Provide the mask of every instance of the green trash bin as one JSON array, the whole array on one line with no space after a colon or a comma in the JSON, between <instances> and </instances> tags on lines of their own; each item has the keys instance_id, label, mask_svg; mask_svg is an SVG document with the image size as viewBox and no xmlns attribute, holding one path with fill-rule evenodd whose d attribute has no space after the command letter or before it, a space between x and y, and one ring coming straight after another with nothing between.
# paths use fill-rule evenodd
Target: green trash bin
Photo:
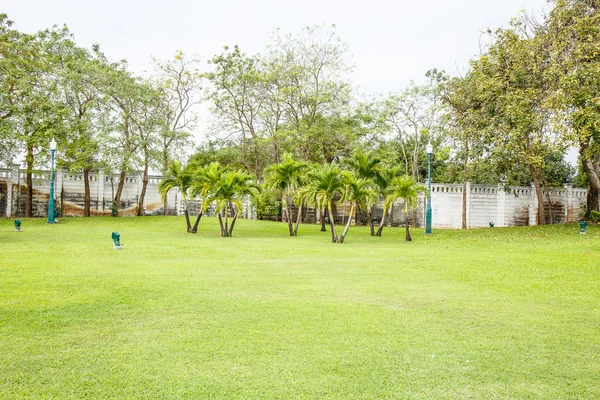
<instances>
[{"instance_id":1,"label":"green trash bin","mask_svg":"<svg viewBox=\"0 0 600 400\"><path fill-rule=\"evenodd\" d=\"M580 230L579 234L586 234L586 229L588 224L587 221L581 221L579 222Z\"/></svg>"}]
</instances>

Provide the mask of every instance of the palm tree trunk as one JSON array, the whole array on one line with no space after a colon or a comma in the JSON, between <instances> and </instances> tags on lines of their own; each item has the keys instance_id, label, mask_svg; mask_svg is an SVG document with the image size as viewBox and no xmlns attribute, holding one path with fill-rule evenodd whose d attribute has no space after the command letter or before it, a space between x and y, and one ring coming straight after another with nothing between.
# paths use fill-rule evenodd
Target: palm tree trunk
<instances>
[{"instance_id":1,"label":"palm tree trunk","mask_svg":"<svg viewBox=\"0 0 600 400\"><path fill-rule=\"evenodd\" d=\"M343 243L348 231L351 224L352 218L355 211L355 203L353 202L350 210L349 217L344 230L340 238L340 243Z\"/></svg>"},{"instance_id":2,"label":"palm tree trunk","mask_svg":"<svg viewBox=\"0 0 600 400\"><path fill-rule=\"evenodd\" d=\"M328 204L328 212L329 216L330 224L332 235L332 242L335 243L338 241L338 237L336 233L335 228L334 220L332 210L332 206L331 199Z\"/></svg>"},{"instance_id":3,"label":"palm tree trunk","mask_svg":"<svg viewBox=\"0 0 600 400\"><path fill-rule=\"evenodd\" d=\"M187 199L184 195L183 197L184 210L184 214L186 219L187 232L190 233L192 229L189 217L188 209L187 204Z\"/></svg>"},{"instance_id":4,"label":"palm tree trunk","mask_svg":"<svg viewBox=\"0 0 600 400\"><path fill-rule=\"evenodd\" d=\"M302 208L303 210L302 203L301 203L298 209L298 213L294 230L293 232L293 236L297 236L298 228L300 223L302 219Z\"/></svg>"},{"instance_id":5,"label":"palm tree trunk","mask_svg":"<svg viewBox=\"0 0 600 400\"><path fill-rule=\"evenodd\" d=\"M197 229L202 216L202 210L200 210L200 212L196 219L196 220L192 228L191 234L192 232L193 234L197 233Z\"/></svg>"},{"instance_id":6,"label":"palm tree trunk","mask_svg":"<svg viewBox=\"0 0 600 400\"><path fill-rule=\"evenodd\" d=\"M326 205L325 207L323 207L321 214L321 232L326 232L325 216L325 212L327 209Z\"/></svg>"},{"instance_id":7,"label":"palm tree trunk","mask_svg":"<svg viewBox=\"0 0 600 400\"><path fill-rule=\"evenodd\" d=\"M221 236L225 237L223 222L221 214L221 212L219 212L217 213L220 225L221 231Z\"/></svg>"},{"instance_id":8,"label":"palm tree trunk","mask_svg":"<svg viewBox=\"0 0 600 400\"><path fill-rule=\"evenodd\" d=\"M381 236L384 225L387 212L387 208L385 207L384 207L382 216L381 221L379 225L378 229L376 233L376 236Z\"/></svg>"},{"instance_id":9,"label":"palm tree trunk","mask_svg":"<svg viewBox=\"0 0 600 400\"><path fill-rule=\"evenodd\" d=\"M294 233L292 217L292 213L291 206L290 196L285 195L285 202L286 202L285 206L287 215L287 220L289 232L290 236L295 236Z\"/></svg>"},{"instance_id":10,"label":"palm tree trunk","mask_svg":"<svg viewBox=\"0 0 600 400\"><path fill-rule=\"evenodd\" d=\"M410 226L409 220L408 209L405 209L405 224L406 230L405 241L412 241L412 240L409 229L409 224Z\"/></svg>"},{"instance_id":11,"label":"palm tree trunk","mask_svg":"<svg viewBox=\"0 0 600 400\"><path fill-rule=\"evenodd\" d=\"M238 216L238 211L236 206L234 205L232 205L233 213L233 217L230 228L229 227L229 232L228 236L232 238L232 234L234 227L236 221Z\"/></svg>"},{"instance_id":12,"label":"palm tree trunk","mask_svg":"<svg viewBox=\"0 0 600 400\"><path fill-rule=\"evenodd\" d=\"M227 202L227 206L224 211L225 215L224 232L224 236L227 237L229 236L228 220L229 212L230 205Z\"/></svg>"},{"instance_id":13,"label":"palm tree trunk","mask_svg":"<svg viewBox=\"0 0 600 400\"><path fill-rule=\"evenodd\" d=\"M373 225L372 214L371 206L367 206L366 212L367 216L367 223L370 229L370 234L371 236L375 236L374 223Z\"/></svg>"}]
</instances>

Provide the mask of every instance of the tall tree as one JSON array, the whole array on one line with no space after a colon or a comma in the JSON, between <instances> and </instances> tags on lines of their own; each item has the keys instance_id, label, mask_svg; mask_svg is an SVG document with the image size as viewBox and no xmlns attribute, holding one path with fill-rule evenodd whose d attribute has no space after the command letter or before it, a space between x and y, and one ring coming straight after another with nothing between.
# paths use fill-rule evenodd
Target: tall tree
<instances>
[{"instance_id":1,"label":"tall tree","mask_svg":"<svg viewBox=\"0 0 600 400\"><path fill-rule=\"evenodd\" d=\"M600 97L600 4L594 0L557 0L553 2L555 6L544 25L543 44L547 46L548 64L546 75L554 90L549 102L555 111L555 128L561 128L564 135L579 151L579 158L588 182L588 192L586 218L590 217L592 210L600 211L600 109L597 102Z\"/></svg>"},{"instance_id":2,"label":"tall tree","mask_svg":"<svg viewBox=\"0 0 600 400\"><path fill-rule=\"evenodd\" d=\"M260 178L262 171L260 148L261 129L259 116L265 100L260 94L259 89L263 78L258 66L258 58L250 57L243 53L236 45L231 51L227 46L222 54L214 57L210 62L215 66L214 71L206 74L206 76L213 87L208 97L212 103L211 109L218 119L218 129L230 136L235 136L241 145L244 166L249 171L253 171L256 177Z\"/></svg>"},{"instance_id":3,"label":"tall tree","mask_svg":"<svg viewBox=\"0 0 600 400\"><path fill-rule=\"evenodd\" d=\"M159 133L160 137L158 145L158 167L164 174L179 148L185 147L189 143L191 130L196 126L197 118L194 111L202 100L201 91L201 75L198 70L199 62L196 58L189 58L181 51L177 51L172 60L154 60L156 79L156 86L162 96L159 109L163 119L164 124ZM164 215L168 214L168 205L164 202Z\"/></svg>"}]
</instances>

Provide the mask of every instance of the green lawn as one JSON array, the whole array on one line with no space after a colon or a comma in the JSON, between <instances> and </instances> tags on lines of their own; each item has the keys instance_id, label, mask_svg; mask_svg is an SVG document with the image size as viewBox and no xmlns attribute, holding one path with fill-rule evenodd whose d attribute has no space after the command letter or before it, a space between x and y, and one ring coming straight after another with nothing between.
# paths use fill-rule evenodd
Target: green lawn
<instances>
[{"instance_id":1,"label":"green lawn","mask_svg":"<svg viewBox=\"0 0 600 400\"><path fill-rule=\"evenodd\" d=\"M331 244L329 235L313 225L300 226L300 237L288 238L285 224L242 220L237 223L233 238L220 238L217 219L202 219L198 235L185 234L184 219L173 217L63 219L56 226L46 225L44 220L23 220L22 232L15 233L11 220L0 220L0 398L116 398L335 399L382 398L439 399L600 399L600 227L588 227L588 235L579 235L575 225L467 230L437 230L427 239L420 228L412 231L414 242L404 243L404 228L385 228L381 238L370 237L365 227L352 227L345 244ZM123 250L114 252L110 235L115 230L121 234Z\"/></svg>"}]
</instances>

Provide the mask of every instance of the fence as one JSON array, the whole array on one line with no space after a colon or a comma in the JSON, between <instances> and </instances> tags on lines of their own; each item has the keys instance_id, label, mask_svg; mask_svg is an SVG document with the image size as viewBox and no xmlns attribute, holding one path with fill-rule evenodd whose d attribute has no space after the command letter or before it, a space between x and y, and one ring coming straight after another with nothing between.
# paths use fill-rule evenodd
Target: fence
<instances>
[{"instance_id":1,"label":"fence","mask_svg":"<svg viewBox=\"0 0 600 400\"><path fill-rule=\"evenodd\" d=\"M537 201L534 187L511 187L508 192L500 186L473 185L466 183L466 214L468 227L486 227L491 221L496 226L536 225ZM437 228L460 228L462 224L463 185L447 184L432 184L431 190L433 226ZM57 170L55 182L55 204L59 216L83 216L84 198L83 173ZM11 169L0 169L0 216L15 217L24 215L26 202L26 173L15 164ZM578 221L582 203L586 200L587 191L566 184L564 188L555 188L550 191L553 218L555 223ZM110 215L112 202L119 182L119 175L99 173L89 173L91 215ZM46 216L50 189L50 171L37 171L33 176L33 187L32 216L41 217ZM137 215L138 202L142 187L141 173L125 176L119 215ZM163 215L164 207L157 188L162 176L150 175L144 203L145 215ZM168 215L181 215L183 211L181 196L176 190L171 190L167 199ZM397 226L405 222L402 200L392 206L386 219L388 225ZM420 195L417 211L408 215L411 220L416 218L416 226L424 226L426 195ZM349 205L338 204L333 212L337 224L348 220ZM250 201L246 198L241 217L255 219L256 213ZM304 214L305 222L316 222L319 216L318 211L307 209ZM190 214L198 213L200 203L194 200L189 202ZM373 218L377 223L382 217L382 207L374 207ZM550 207L546 206L545 213L550 215ZM364 215L359 215L357 220L364 221Z\"/></svg>"}]
</instances>

